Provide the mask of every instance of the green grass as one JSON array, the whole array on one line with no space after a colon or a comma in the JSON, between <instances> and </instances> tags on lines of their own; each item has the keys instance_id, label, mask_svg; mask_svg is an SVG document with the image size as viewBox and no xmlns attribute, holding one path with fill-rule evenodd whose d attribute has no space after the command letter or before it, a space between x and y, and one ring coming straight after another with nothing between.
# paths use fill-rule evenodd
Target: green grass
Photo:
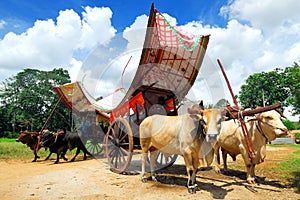
<instances>
[{"instance_id":1,"label":"green grass","mask_svg":"<svg viewBox=\"0 0 300 200\"><path fill-rule=\"evenodd\" d=\"M0 159L33 159L34 157L33 151L26 145L20 142L16 142L16 140L14 139L4 138L0 138ZM45 159L49 154L49 150L44 150L46 149L42 148L38 151L38 155L42 158L39 159ZM68 151L66 155L73 155L74 153L74 149L72 152ZM53 153L51 157L55 158L55 156Z\"/></svg>"},{"instance_id":2,"label":"green grass","mask_svg":"<svg viewBox=\"0 0 300 200\"><path fill-rule=\"evenodd\" d=\"M13 158L15 159L19 158L22 159L31 158L33 159L34 158L33 151L26 145L16 141L15 139L1 138L0 139L0 159L9 159ZM46 158L49 153L49 151L45 151L45 149L40 149L40 151L38 153L39 156L41 156L41 158Z\"/></svg>"},{"instance_id":3,"label":"green grass","mask_svg":"<svg viewBox=\"0 0 300 200\"><path fill-rule=\"evenodd\" d=\"M285 179L289 181L290 182L292 187L296 187L298 191L296 192L300 193L300 145L296 145L289 145L297 148L297 149L293 154L289 154L286 158L286 161L280 163L278 171L285 175Z\"/></svg>"}]
</instances>

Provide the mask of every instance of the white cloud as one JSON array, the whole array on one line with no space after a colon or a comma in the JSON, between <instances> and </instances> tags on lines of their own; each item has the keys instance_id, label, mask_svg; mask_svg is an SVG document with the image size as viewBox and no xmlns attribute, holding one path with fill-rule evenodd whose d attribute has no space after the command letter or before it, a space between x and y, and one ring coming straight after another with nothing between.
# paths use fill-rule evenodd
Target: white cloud
<instances>
[{"instance_id":1,"label":"white cloud","mask_svg":"<svg viewBox=\"0 0 300 200\"><path fill-rule=\"evenodd\" d=\"M67 67L71 65L74 60L73 55L75 51L88 51L93 48L98 44L109 40L114 35L116 31L112 26L110 21L112 16L112 11L108 8L96 8L85 7L82 20L79 15L71 9L60 11L58 16L56 19L56 23L53 19L43 20L37 20L32 27L19 35L12 32L6 34L2 40L0 40L0 68L14 70L11 72L19 71L26 67L45 69L56 67Z\"/></svg>"},{"instance_id":2,"label":"white cloud","mask_svg":"<svg viewBox=\"0 0 300 200\"><path fill-rule=\"evenodd\" d=\"M238 0L234 0L231 5L221 7L221 14L230 18L228 19L238 19L241 21L246 21L250 23L253 27L258 28L263 30L268 29L273 30L281 26L291 24L295 21L299 21L300 17L299 15L300 1L296 0L288 0L284 1L280 0L266 0L262 1L250 0L246 1Z\"/></svg>"}]
</instances>

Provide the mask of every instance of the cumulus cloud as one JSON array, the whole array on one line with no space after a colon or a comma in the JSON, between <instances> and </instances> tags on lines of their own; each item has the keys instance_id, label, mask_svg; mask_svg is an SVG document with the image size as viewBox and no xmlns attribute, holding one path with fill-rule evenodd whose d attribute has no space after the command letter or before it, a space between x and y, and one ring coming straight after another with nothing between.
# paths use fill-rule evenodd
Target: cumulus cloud
<instances>
[{"instance_id":1,"label":"cumulus cloud","mask_svg":"<svg viewBox=\"0 0 300 200\"><path fill-rule=\"evenodd\" d=\"M281 26L291 24L295 21L299 22L300 17L299 14L300 2L297 0L288 0L284 1L278 0L266 0L261 2L254 0L250 0L246 2L241 0L232 1L232 4L222 7L220 12L223 16L227 16L230 19L238 19L241 21L245 21L250 23L254 27L261 29L269 29L273 30Z\"/></svg>"},{"instance_id":2,"label":"cumulus cloud","mask_svg":"<svg viewBox=\"0 0 300 200\"><path fill-rule=\"evenodd\" d=\"M56 23L53 19L43 20L37 20L31 28L20 34L16 34L12 32L6 34L2 40L0 40L0 68L7 68L18 71L25 67L28 67L44 69L49 69L49 67L62 67L72 66L73 60L74 62L73 54L76 50L88 51L93 48L98 44L102 42L107 41L113 36L114 36L116 31L111 24L112 11L108 8L97 8L85 7L81 19L79 15L71 9L60 11L58 16L56 19Z\"/></svg>"}]
</instances>

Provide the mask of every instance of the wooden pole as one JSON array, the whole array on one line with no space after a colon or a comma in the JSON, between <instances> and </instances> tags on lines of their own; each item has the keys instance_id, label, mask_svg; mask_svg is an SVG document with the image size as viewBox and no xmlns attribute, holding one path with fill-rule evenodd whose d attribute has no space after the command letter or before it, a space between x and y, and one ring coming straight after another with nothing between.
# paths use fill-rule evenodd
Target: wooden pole
<instances>
[{"instance_id":1,"label":"wooden pole","mask_svg":"<svg viewBox=\"0 0 300 200\"><path fill-rule=\"evenodd\" d=\"M49 122L54 113L54 112L59 104L61 100L62 96L61 96L55 105L47 119L40 131L40 133L39 131L40 135L45 128ZM40 138L40 137L39 135L38 138L37 144L35 150L36 154L39 148Z\"/></svg>"},{"instance_id":2,"label":"wooden pole","mask_svg":"<svg viewBox=\"0 0 300 200\"><path fill-rule=\"evenodd\" d=\"M243 134L248 148L249 154L250 152L250 157L253 157L254 153L255 154L252 141L249 134L248 130L244 121L241 117L238 117L238 118L240 122ZM232 97L232 98L237 110L240 110L239 106L236 99L235 98L230 84L224 69L219 59L217 59L217 61L221 69L223 75L227 84L229 90Z\"/></svg>"}]
</instances>

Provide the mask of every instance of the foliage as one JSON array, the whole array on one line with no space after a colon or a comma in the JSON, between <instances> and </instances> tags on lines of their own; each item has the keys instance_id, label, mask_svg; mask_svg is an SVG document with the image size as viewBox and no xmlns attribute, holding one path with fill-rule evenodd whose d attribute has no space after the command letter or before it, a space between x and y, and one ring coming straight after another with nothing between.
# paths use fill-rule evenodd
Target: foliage
<instances>
[{"instance_id":1,"label":"foliage","mask_svg":"<svg viewBox=\"0 0 300 200\"><path fill-rule=\"evenodd\" d=\"M223 108L227 105L230 105L229 101L225 99L220 99L215 105L214 107L217 108Z\"/></svg>"},{"instance_id":2,"label":"foliage","mask_svg":"<svg viewBox=\"0 0 300 200\"><path fill-rule=\"evenodd\" d=\"M296 133L294 134L295 138L300 138L300 133Z\"/></svg>"},{"instance_id":3,"label":"foliage","mask_svg":"<svg viewBox=\"0 0 300 200\"><path fill-rule=\"evenodd\" d=\"M35 69L26 69L14 76L4 81L0 87L0 136L6 136L10 132L16 133L24 130L36 131L41 129L55 104L58 100L58 96L54 92L52 87L55 85L61 85L70 82L70 78L68 72L60 68L61 69L55 69L51 71L42 71ZM60 117L53 118L50 122L48 127L53 128L64 127L69 123L62 119L69 119L70 114L64 105L60 105L56 110L56 114ZM14 133L11 137L17 137Z\"/></svg>"},{"instance_id":4,"label":"foliage","mask_svg":"<svg viewBox=\"0 0 300 200\"><path fill-rule=\"evenodd\" d=\"M293 63L295 64L291 67L287 67L284 72L286 77L285 80L286 81L285 83L290 89L290 95L287 100L289 104L293 106L293 113L296 114L300 114L300 67L297 63Z\"/></svg>"},{"instance_id":5,"label":"foliage","mask_svg":"<svg viewBox=\"0 0 300 200\"><path fill-rule=\"evenodd\" d=\"M241 86L241 90L239 94L239 99L241 103L243 108L254 108L258 106L270 105L277 102L281 102L283 107L289 106L293 106L294 114L300 114L300 79L300 69L298 64L294 63L293 67L288 67L284 69L276 68L274 71L257 73L250 75L247 79L245 84Z\"/></svg>"},{"instance_id":6,"label":"foliage","mask_svg":"<svg viewBox=\"0 0 300 200\"><path fill-rule=\"evenodd\" d=\"M282 120L283 124L286 126L288 130L295 130L295 125L292 121L288 120Z\"/></svg>"}]
</instances>

